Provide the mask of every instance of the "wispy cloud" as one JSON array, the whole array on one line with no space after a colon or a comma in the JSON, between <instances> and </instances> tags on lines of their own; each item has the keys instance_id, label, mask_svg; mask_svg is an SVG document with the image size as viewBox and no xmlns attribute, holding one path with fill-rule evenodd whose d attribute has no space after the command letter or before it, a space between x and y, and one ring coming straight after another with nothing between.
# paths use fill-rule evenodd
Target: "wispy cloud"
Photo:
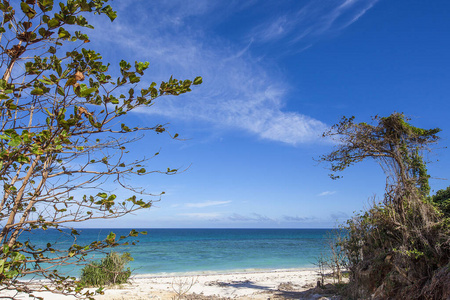
<instances>
[{"instance_id":1,"label":"wispy cloud","mask_svg":"<svg viewBox=\"0 0 450 300\"><path fill-rule=\"evenodd\" d=\"M185 213L179 214L177 215L187 217L191 219L210 220L215 220L220 218L222 214L218 213L212 212L210 213Z\"/></svg>"},{"instance_id":2,"label":"wispy cloud","mask_svg":"<svg viewBox=\"0 0 450 300\"><path fill-rule=\"evenodd\" d=\"M254 41L264 43L272 42L293 44L301 42L305 42L310 43L315 40L319 39L322 35L339 32L352 24L356 21L378 2L378 0L339 0L335 1L309 1L304 5L292 10L281 11L278 16L275 12L273 17L264 20L250 31L249 35Z\"/></svg>"},{"instance_id":3,"label":"wispy cloud","mask_svg":"<svg viewBox=\"0 0 450 300\"><path fill-rule=\"evenodd\" d=\"M229 220L237 222L275 222L275 220L270 218L266 216L255 213L252 214L248 216L241 215L236 213L235 213L228 217Z\"/></svg>"},{"instance_id":4,"label":"wispy cloud","mask_svg":"<svg viewBox=\"0 0 450 300\"><path fill-rule=\"evenodd\" d=\"M180 98L170 97L157 101L153 108L140 110L143 114L164 116L173 119L194 120L209 123L213 130L244 130L262 139L277 141L293 145L319 141L322 132L328 127L323 122L296 111L286 110L287 99L291 98L289 81L276 66L276 58L262 61L260 57L273 56L273 53L260 53L256 54L252 51L253 43L277 41L281 39L290 44L309 36L319 36L334 30L341 30L355 21L377 1L375 0L349 1L312 1L296 11L278 14L272 19L264 20L251 29L248 37L243 30L241 39L231 41L213 33L207 28L215 28L229 15L253 5L262 5L259 1L249 2L244 6L233 2L229 4L219 1L140 1L120 2L118 19L110 26L98 25L95 40L99 39L103 46L106 41L114 51L119 50L134 59L149 60L154 81L166 80L173 74L178 78L192 78L198 75L203 76L205 82L191 93ZM309 42L296 48L304 49L313 45Z\"/></svg>"},{"instance_id":5,"label":"wispy cloud","mask_svg":"<svg viewBox=\"0 0 450 300\"><path fill-rule=\"evenodd\" d=\"M299 223L311 221L315 219L314 217L305 217L293 216L289 216L285 215L284 217L283 215L283 220L289 222L299 222Z\"/></svg>"},{"instance_id":6,"label":"wispy cloud","mask_svg":"<svg viewBox=\"0 0 450 300\"><path fill-rule=\"evenodd\" d=\"M336 193L336 191L325 191L323 192L322 192L316 196L318 196L320 197L332 195Z\"/></svg>"},{"instance_id":7,"label":"wispy cloud","mask_svg":"<svg viewBox=\"0 0 450 300\"><path fill-rule=\"evenodd\" d=\"M330 218L333 220L347 219L349 218L348 214L344 213L346 212L337 211L339 212L335 212L331 214L330 213Z\"/></svg>"},{"instance_id":8,"label":"wispy cloud","mask_svg":"<svg viewBox=\"0 0 450 300\"><path fill-rule=\"evenodd\" d=\"M191 203L186 203L185 205L186 207L195 208L201 208L213 206L223 205L233 202L231 201L205 201L207 202Z\"/></svg>"}]
</instances>

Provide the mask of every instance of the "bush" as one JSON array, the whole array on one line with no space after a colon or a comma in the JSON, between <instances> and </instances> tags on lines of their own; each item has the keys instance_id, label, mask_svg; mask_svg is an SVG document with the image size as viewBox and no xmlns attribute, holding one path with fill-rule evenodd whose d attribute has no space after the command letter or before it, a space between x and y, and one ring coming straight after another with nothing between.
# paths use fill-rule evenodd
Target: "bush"
<instances>
[{"instance_id":1,"label":"bush","mask_svg":"<svg viewBox=\"0 0 450 300\"><path fill-rule=\"evenodd\" d=\"M128 267L125 271L125 265L129 262L133 260L129 253L125 253L120 255L116 252L111 252L104 258L99 262L93 262L85 266L82 270L81 279L80 281L84 284L88 286L95 286L114 285L119 284L126 283L132 273Z\"/></svg>"},{"instance_id":2,"label":"bush","mask_svg":"<svg viewBox=\"0 0 450 300\"><path fill-rule=\"evenodd\" d=\"M432 204L436 206L442 214L445 219L450 219L450 186L444 190L444 189L437 191L435 195L429 198L430 201L431 199Z\"/></svg>"},{"instance_id":3,"label":"bush","mask_svg":"<svg viewBox=\"0 0 450 300\"><path fill-rule=\"evenodd\" d=\"M354 217L347 222L349 235L343 245L348 257L350 275L349 296L354 299L445 299L450 293L450 286L446 285L450 282L449 262L450 252L450 232L447 228L442 226L443 221L428 202L412 197L405 203L405 208L408 212L403 220L391 205L385 203L374 206L363 214Z\"/></svg>"}]
</instances>

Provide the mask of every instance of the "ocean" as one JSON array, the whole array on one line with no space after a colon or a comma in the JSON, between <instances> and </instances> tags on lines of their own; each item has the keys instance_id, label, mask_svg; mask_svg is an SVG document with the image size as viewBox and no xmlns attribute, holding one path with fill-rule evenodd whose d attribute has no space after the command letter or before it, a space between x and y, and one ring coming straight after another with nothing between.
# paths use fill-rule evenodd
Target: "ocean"
<instances>
[{"instance_id":1,"label":"ocean","mask_svg":"<svg viewBox=\"0 0 450 300\"><path fill-rule=\"evenodd\" d=\"M129 265L134 274L149 274L160 275L176 273L189 273L236 272L301 268L314 267L317 257L322 253L326 254L329 250L327 246L331 229L141 229L137 231L147 231L147 235L140 235L134 240L140 240L133 246L122 246L106 251L129 252L134 259ZM55 230L47 230L23 235L22 240L29 239L36 244L44 245L48 242L57 242L56 248L65 249L70 245L71 241L69 235L63 236ZM79 229L80 235L77 241L79 245L87 244L95 240L104 239L112 230L117 236L129 234L130 229ZM81 267L66 266L61 269L65 274L79 277ZM98 253L92 258L97 259L104 257L105 253Z\"/></svg>"}]
</instances>

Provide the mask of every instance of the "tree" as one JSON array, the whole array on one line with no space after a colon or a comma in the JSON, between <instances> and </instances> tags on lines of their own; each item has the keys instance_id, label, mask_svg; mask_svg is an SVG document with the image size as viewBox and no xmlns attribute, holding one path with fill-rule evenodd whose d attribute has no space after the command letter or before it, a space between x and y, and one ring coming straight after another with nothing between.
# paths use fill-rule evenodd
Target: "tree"
<instances>
[{"instance_id":1,"label":"tree","mask_svg":"<svg viewBox=\"0 0 450 300\"><path fill-rule=\"evenodd\" d=\"M387 117L374 117L374 124L354 123L354 118L345 118L323 135L338 139L337 149L327 155L321 156L321 160L330 163L332 172L339 172L356 163L366 159L373 159L378 162L387 175L386 193L381 203L374 203L373 207L347 221L348 236L342 245L346 251L350 274L350 295L355 298L398 299L443 299L450 296L450 232L439 212L427 196L430 189L428 182L429 177L423 157L430 145L438 141L439 128L426 130L412 126L403 114L395 113ZM432 198L434 202L440 199ZM332 178L339 177L332 174Z\"/></svg>"},{"instance_id":2,"label":"tree","mask_svg":"<svg viewBox=\"0 0 450 300\"><path fill-rule=\"evenodd\" d=\"M409 119L399 113L395 113L387 117L374 117L373 120L378 123L374 125L366 123L354 123L354 117L341 119L341 122L331 127L331 129L323 134L324 137L337 138L338 148L329 154L321 157L321 161L330 162L332 172L339 172L354 164L366 159L375 159L386 173L387 179L387 192L392 192L395 197L388 197L399 212L403 212L405 200L403 196L411 190L418 191L421 196L427 196L430 190L426 165L423 160L423 152L429 149L429 145L435 143L439 140L438 134L441 130L437 128L427 130L415 127L408 123ZM331 178L340 178L332 173Z\"/></svg>"},{"instance_id":3,"label":"tree","mask_svg":"<svg viewBox=\"0 0 450 300\"><path fill-rule=\"evenodd\" d=\"M140 138L136 132L154 131L158 134L167 131L164 125L132 127L123 117L139 108L151 106L157 98L168 95L178 95L191 91L191 85L199 85L202 80L199 76L194 81L171 79L158 85L154 82L147 86L139 86L140 80L148 66L149 62L137 62L133 65L123 60L119 63L120 76L114 79L110 72L110 65L103 63L101 54L83 47L90 39L82 30L94 28L88 23L87 16L92 14L105 15L113 22L116 14L106 0L72 0L56 5L53 0L30 0L12 1L4 0L0 4L3 17L0 29L1 60L0 69L3 73L0 83L0 114L1 124L0 147L0 179L4 188L0 203L0 292L13 291L31 293L42 290L66 294L79 294L83 287L72 278L60 275L55 266L81 262L89 252L125 243L125 238L139 234L134 230L127 236L116 237L112 232L103 240L86 245L77 245L77 231L69 226L74 243L67 249L61 249L50 243L40 248L19 238L23 232L49 229L62 231L68 224L97 219L117 218L137 210L149 208L155 198L130 184L134 176L143 176L155 172L174 174L178 170L169 168L165 171L147 171L144 164L149 158L128 158L126 147ZM34 275L50 279L53 285L33 286L16 280L26 275ZM112 182L130 194L125 199L101 188L102 184Z\"/></svg>"}]
</instances>

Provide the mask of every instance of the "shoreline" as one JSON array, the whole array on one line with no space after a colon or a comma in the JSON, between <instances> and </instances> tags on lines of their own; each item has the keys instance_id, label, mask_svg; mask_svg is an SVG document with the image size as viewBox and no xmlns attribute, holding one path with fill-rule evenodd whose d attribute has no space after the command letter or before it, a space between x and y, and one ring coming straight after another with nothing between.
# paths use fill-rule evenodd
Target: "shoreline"
<instances>
[{"instance_id":1,"label":"shoreline","mask_svg":"<svg viewBox=\"0 0 450 300\"><path fill-rule=\"evenodd\" d=\"M132 274L130 279L140 279L178 277L203 276L238 275L269 273L290 272L313 271L317 272L318 271L317 267L310 266L312 267L285 268L255 269L243 269L221 270L196 271L180 272L168 272L152 273Z\"/></svg>"},{"instance_id":2,"label":"shoreline","mask_svg":"<svg viewBox=\"0 0 450 300\"><path fill-rule=\"evenodd\" d=\"M129 283L116 286L106 287L104 295L96 295L95 300L132 300L155 299L163 300L167 299L214 300L237 299L241 300L252 299L256 300L279 299L341 299L330 291L317 288L317 283L319 279L318 268L292 268L294 269L254 270L240 270L236 272L220 271L214 273L196 272L163 274L159 273L137 274L130 278ZM43 292L33 294L48 300L71 300L76 298L72 296L65 296ZM333 279L327 277L324 284L333 283ZM88 290L94 291L95 287ZM23 299L29 299L24 295Z\"/></svg>"}]
</instances>

